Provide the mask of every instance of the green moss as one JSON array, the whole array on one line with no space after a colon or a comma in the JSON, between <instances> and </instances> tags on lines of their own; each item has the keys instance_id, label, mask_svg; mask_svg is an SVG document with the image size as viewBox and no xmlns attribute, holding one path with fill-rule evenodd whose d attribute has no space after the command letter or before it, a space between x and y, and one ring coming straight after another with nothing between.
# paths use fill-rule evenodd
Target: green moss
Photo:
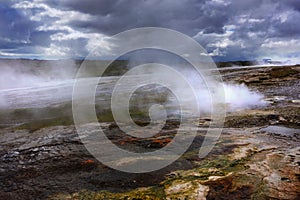
<instances>
[{"instance_id":1,"label":"green moss","mask_svg":"<svg viewBox=\"0 0 300 200\"><path fill-rule=\"evenodd\" d=\"M246 169L245 163L246 165L246 163L254 153L250 152L247 156L241 159L233 159L233 161L230 157L222 155L209 159L205 160L201 162L199 167L189 171L192 172L196 172L197 175L194 177L184 177L190 180L193 180L194 178L202 180L206 180L211 176L226 176L228 173L240 171Z\"/></svg>"},{"instance_id":2,"label":"green moss","mask_svg":"<svg viewBox=\"0 0 300 200\"><path fill-rule=\"evenodd\" d=\"M133 120L134 121L138 123L141 122L141 123L146 120L146 121L149 120L149 117L147 112L145 110L145 112L138 109L131 109L129 112L131 117ZM99 122L112 122L114 121L114 117L113 116L111 110L103 110L99 112L97 112L97 118Z\"/></svg>"},{"instance_id":3,"label":"green moss","mask_svg":"<svg viewBox=\"0 0 300 200\"><path fill-rule=\"evenodd\" d=\"M26 123L35 123L36 120L39 124L39 121L45 121L41 119L46 119L52 121L58 118L63 118L68 116L72 116L72 113L71 102L67 102L60 105L50 107L38 108L32 108L10 109L4 109L0 110L0 119L1 123L15 124Z\"/></svg>"},{"instance_id":4,"label":"green moss","mask_svg":"<svg viewBox=\"0 0 300 200\"><path fill-rule=\"evenodd\" d=\"M65 104L55 108L45 108L41 109L35 114L31 114L33 113L31 109L21 109L15 110L12 114L11 118L19 119L21 122L24 121L21 125L17 126L17 129L26 129L33 132L42 128L54 126L65 125L65 126L74 124L73 119L71 112L71 104ZM148 113L142 111L137 109L130 111L131 116L136 123L141 123L141 126L149 118ZM114 120L111 110L103 110L97 113L97 118L99 122L113 122Z\"/></svg>"},{"instance_id":5,"label":"green moss","mask_svg":"<svg viewBox=\"0 0 300 200\"><path fill-rule=\"evenodd\" d=\"M113 116L111 111L102 111L97 113L97 118L99 122L113 122L114 120Z\"/></svg>"},{"instance_id":6,"label":"green moss","mask_svg":"<svg viewBox=\"0 0 300 200\"><path fill-rule=\"evenodd\" d=\"M15 109L12 113L12 115L18 118L31 117L33 116L33 114L31 110L27 109Z\"/></svg>"},{"instance_id":7,"label":"green moss","mask_svg":"<svg viewBox=\"0 0 300 200\"><path fill-rule=\"evenodd\" d=\"M251 199L256 200L263 200L267 199L266 192L268 189L268 187L266 181L262 180L261 179L258 183L256 180L256 189L253 193L251 197ZM249 178L248 176L247 178ZM248 179L247 181L249 181Z\"/></svg>"},{"instance_id":8,"label":"green moss","mask_svg":"<svg viewBox=\"0 0 300 200\"><path fill-rule=\"evenodd\" d=\"M164 199L166 198L163 187L150 187L146 188L141 188L133 190L128 192L120 193L114 193L107 191L101 191L97 192L85 190L83 190L75 194L74 194L72 199L81 200L114 200L118 199L123 200L157 200Z\"/></svg>"},{"instance_id":9,"label":"green moss","mask_svg":"<svg viewBox=\"0 0 300 200\"><path fill-rule=\"evenodd\" d=\"M54 126L64 125L65 126L73 124L73 119L70 117L65 116L67 117L62 117L50 119L46 119L36 120L22 124L22 125L17 126L17 129L26 129L30 131L31 132L33 132L42 128Z\"/></svg>"},{"instance_id":10,"label":"green moss","mask_svg":"<svg viewBox=\"0 0 300 200\"><path fill-rule=\"evenodd\" d=\"M255 152L249 152L245 158L239 159L233 159L228 155L223 155L213 156L203 160L199 164L196 168L188 170L184 170L176 171L174 176L170 177L163 181L158 185L150 187L133 189L133 190L125 192L114 193L109 191L96 191L82 190L77 193L73 194L71 199L86 200L93 199L98 200L102 199L106 200L113 200L117 199L126 200L153 200L164 199L168 198L173 199L179 195L182 197L190 197L191 195L195 195L195 191L200 184L207 185L215 183L209 181L209 177L213 176L217 176L224 177L232 172L239 172L245 169L245 164L251 157ZM264 185L266 184L260 183L261 185L256 188L256 191L253 197L259 199L263 198ZM182 185L182 188L179 187L178 191L170 192L170 188L175 186L175 189L177 185ZM242 183L250 180L249 177L244 176L245 180L244 181L242 176L238 181ZM257 177L251 177L254 179L250 181L256 182ZM232 179L228 179L229 181Z\"/></svg>"}]
</instances>

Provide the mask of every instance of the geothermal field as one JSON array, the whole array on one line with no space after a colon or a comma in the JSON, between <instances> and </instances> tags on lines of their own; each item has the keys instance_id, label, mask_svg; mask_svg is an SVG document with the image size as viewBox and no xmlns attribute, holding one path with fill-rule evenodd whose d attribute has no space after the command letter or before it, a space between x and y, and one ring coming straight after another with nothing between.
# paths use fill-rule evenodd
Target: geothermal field
<instances>
[{"instance_id":1,"label":"geothermal field","mask_svg":"<svg viewBox=\"0 0 300 200\"><path fill-rule=\"evenodd\" d=\"M63 60L59 61L22 60L4 60L0 62L0 186L0 199L213 199L300 199L300 117L300 65L282 66L241 66L218 68L222 79L218 85L224 89L224 100L221 102L226 109L226 116L222 127L212 127L222 131L211 151L205 157L199 157L199 150L204 140L211 137L207 132L213 122L211 115L212 107L209 93L203 81L199 81L186 69L184 73L189 77L188 81L196 90L196 98L199 104L200 116L191 126L180 127L181 113L179 107L191 104L188 94L180 103L168 88L157 84L144 85L136 90L129 100L129 113L136 126L144 127L150 124L149 109L153 104L163 105L166 110L166 121L158 132L148 137L134 137L123 132L114 118L110 105L116 83L126 71L128 64L125 60L114 62L95 87L95 108L98 125L88 122L84 127L86 135L79 135L74 124L72 105L73 88L77 71L82 61ZM102 163L88 150L83 141L93 143L93 139L83 140L99 125L112 144L122 149L133 152L153 152L170 144L180 128L186 135L185 139L189 139L189 133L196 127L197 133L188 149L175 161L161 169L143 173L130 173L113 169ZM112 153L105 156L116 165L126 170L139 161L130 157L115 158ZM93 68L86 77L79 80L88 84L97 80ZM119 88L126 95L133 82L125 82ZM146 80L150 72L135 75L135 80ZM188 90L178 83L176 90L183 94ZM158 156L149 158L149 165L156 160L168 158ZM195 118L186 113L187 121ZM117 111L122 111L122 105L118 104ZM106 145L107 141L103 140L98 145ZM96 61L90 61L91 66ZM83 98L82 103L86 103Z\"/></svg>"}]
</instances>

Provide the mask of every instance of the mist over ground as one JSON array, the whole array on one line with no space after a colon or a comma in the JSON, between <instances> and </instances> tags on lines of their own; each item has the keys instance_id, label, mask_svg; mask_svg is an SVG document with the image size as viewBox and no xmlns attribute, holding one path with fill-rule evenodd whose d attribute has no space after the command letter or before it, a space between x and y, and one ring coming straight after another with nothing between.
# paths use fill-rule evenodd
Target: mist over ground
<instances>
[{"instance_id":1,"label":"mist over ground","mask_svg":"<svg viewBox=\"0 0 300 200\"><path fill-rule=\"evenodd\" d=\"M61 81L71 79L75 77L77 69L75 61L71 60L48 61L32 60L26 60L19 59L15 60L0 60L0 71L1 69L0 78L0 90L18 88L38 86L51 82Z\"/></svg>"},{"instance_id":2,"label":"mist over ground","mask_svg":"<svg viewBox=\"0 0 300 200\"><path fill-rule=\"evenodd\" d=\"M46 99L50 102L52 101L56 103L60 101L71 101L72 95L72 84L81 62L72 60L47 61L31 60L1 60L0 65L1 74L0 75L0 108L8 108L12 105L30 105L30 102L24 102L27 101L31 101L36 102L36 105L43 106L38 104L39 98L44 101ZM225 101L224 103L228 105L227 109L229 110L246 109L258 106L262 106L266 104L263 100L264 96L258 92L250 90L246 85L234 84L220 83L220 87L224 87L225 97ZM190 68L173 63L174 68L184 75L192 86L197 89L197 97L201 111L209 112L211 108L211 96L200 76L199 76ZM142 59L137 59L138 57L131 56L131 59L129 63L118 63L117 71L121 72L120 68L125 68L127 64L129 69L146 61ZM91 65L91 73L103 64L98 65L95 69L94 62ZM108 71L113 72L113 74L118 74L111 69L116 69L115 66L110 66ZM180 88L182 84L178 83L177 87L185 94L185 88ZM164 62L160 57L156 60L166 64L170 64L166 61ZM188 104L189 99L189 95L187 93L186 98ZM151 69L147 72L141 72L147 74ZM174 77L168 77L171 79Z\"/></svg>"}]
</instances>

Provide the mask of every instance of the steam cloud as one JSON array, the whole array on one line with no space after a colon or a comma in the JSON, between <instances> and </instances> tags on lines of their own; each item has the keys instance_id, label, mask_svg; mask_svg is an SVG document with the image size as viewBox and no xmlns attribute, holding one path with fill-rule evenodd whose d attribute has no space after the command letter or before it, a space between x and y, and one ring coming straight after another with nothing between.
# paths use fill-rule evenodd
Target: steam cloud
<instances>
[{"instance_id":1,"label":"steam cloud","mask_svg":"<svg viewBox=\"0 0 300 200\"><path fill-rule=\"evenodd\" d=\"M38 88L46 87L51 88L49 87L55 88L55 86L67 80L73 79L75 77L77 69L74 61L70 60L54 61L40 61L18 60L1 60L0 63L0 108L5 108L18 107L18 105L23 105L30 104L26 101L34 100L31 102L39 102L38 95ZM48 98L50 102L55 99L62 99L63 96L66 96L66 89L62 90L59 87L57 90L49 91L41 96L44 98ZM70 86L70 92L67 94L70 96L72 91Z\"/></svg>"},{"instance_id":2,"label":"steam cloud","mask_svg":"<svg viewBox=\"0 0 300 200\"><path fill-rule=\"evenodd\" d=\"M227 111L234 111L253 108L257 107L261 107L267 105L267 103L264 99L264 95L256 91L251 90L244 84L222 83L216 83L219 85L219 89L224 89L225 101ZM199 75L196 75L192 72L185 71L185 74L190 84L196 91L196 95L198 102L199 108L201 112L211 112L212 106L211 91L206 87L205 83ZM190 94L185 94L186 98L185 100L188 105ZM186 88L179 88L184 93ZM177 87L182 87L179 83Z\"/></svg>"},{"instance_id":3,"label":"steam cloud","mask_svg":"<svg viewBox=\"0 0 300 200\"><path fill-rule=\"evenodd\" d=\"M205 82L201 76L196 70L183 60L181 60L176 56L172 55L167 52L152 50L148 50L144 52L134 52L129 55L130 59L129 66L131 68L148 62L153 63L161 63L170 66L176 70L184 76L189 83L194 89L196 93L196 97L198 101L199 108L201 112L211 112L212 106L212 101L210 92L206 86ZM224 88L225 100L226 107L227 111L233 111L252 108L259 107L267 105L267 102L263 100L265 96L257 91L250 90L247 86L243 84L225 83L220 83L220 88ZM179 80L176 86L182 93L185 98L185 104L189 104L189 101L191 101L191 94L188 94L182 85ZM159 72L154 72L151 70L151 66L149 66L149 70L140 72L142 74L149 74L161 73ZM170 96L169 101L175 105L174 97ZM166 76L166 78L171 80L174 78L171 76ZM239 68L241 66L235 66Z\"/></svg>"},{"instance_id":4,"label":"steam cloud","mask_svg":"<svg viewBox=\"0 0 300 200\"><path fill-rule=\"evenodd\" d=\"M46 84L50 82L54 82L64 80L71 79L75 76L76 72L75 64L73 60L51 61L23 61L15 60L17 61L8 62L2 61L0 64L0 71L1 69L0 78L0 90L28 87L39 86Z\"/></svg>"},{"instance_id":5,"label":"steam cloud","mask_svg":"<svg viewBox=\"0 0 300 200\"><path fill-rule=\"evenodd\" d=\"M52 61L47 63L43 66L31 66L32 62L25 63L14 61L14 64L1 62L0 69L1 67L0 82L0 106L2 109L11 105L15 98L10 96L9 103L7 99L7 91L14 91L10 94L17 95L16 101L26 101L18 93L20 89L25 91L31 87L38 88L42 86L47 86L52 89L46 93L52 93L43 96L44 99L49 97L49 101L54 101L57 103L61 100L65 101L67 100L71 100L72 88L71 82L67 87L55 87L64 81L73 79L75 76L77 68L74 61L62 61L56 62ZM246 109L259 106L263 106L267 104L263 99L264 96L258 92L252 91L245 85L220 83L220 86L223 86L225 94L225 103L228 105L227 110L232 111L240 109ZM190 84L197 89L197 98L199 102L200 110L206 112L210 112L211 108L211 99L210 94L201 78L194 71L186 69L182 70L182 65L180 71L179 66L175 66L185 77L187 77ZM176 86L179 87L186 99L187 103L188 103L191 94L185 94L186 89L181 87L180 83ZM25 93L27 96L34 93L34 91ZM34 102L38 102L38 99L34 99ZM148 74L151 69L144 73ZM38 95L33 98L39 98ZM31 98L26 97L28 101ZM137 61L135 58L132 61ZM139 63L135 62L134 65ZM171 79L174 77L168 77ZM19 105L14 103L12 104Z\"/></svg>"}]
</instances>

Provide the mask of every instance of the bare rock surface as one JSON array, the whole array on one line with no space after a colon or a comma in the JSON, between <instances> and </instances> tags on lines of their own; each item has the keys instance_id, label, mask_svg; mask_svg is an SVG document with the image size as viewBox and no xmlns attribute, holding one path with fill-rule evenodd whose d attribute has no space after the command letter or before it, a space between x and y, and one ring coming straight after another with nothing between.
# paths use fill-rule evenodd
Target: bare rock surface
<instances>
[{"instance_id":1,"label":"bare rock surface","mask_svg":"<svg viewBox=\"0 0 300 200\"><path fill-rule=\"evenodd\" d=\"M33 122L29 125L7 125L0 129L0 199L286 199L293 200L300 199L300 150L299 127L300 106L298 102L299 96L299 65L288 67L278 67L247 69L227 69L222 71L225 80L229 82L246 83L251 89L261 91L269 103L266 107L255 108L228 113L223 131L214 148L207 157L199 159L198 152L211 119L204 118L199 121L200 130L192 145L184 155L174 163L163 169L151 173L135 174L124 173L109 168L98 161L87 151L79 138L73 125L55 123L51 125L38 124ZM122 135L120 131L114 122L100 123L108 138L116 145L125 149L141 151L153 151L166 145L172 140L178 127L178 121L171 119L159 134L145 139L139 139Z\"/></svg>"}]
</instances>

